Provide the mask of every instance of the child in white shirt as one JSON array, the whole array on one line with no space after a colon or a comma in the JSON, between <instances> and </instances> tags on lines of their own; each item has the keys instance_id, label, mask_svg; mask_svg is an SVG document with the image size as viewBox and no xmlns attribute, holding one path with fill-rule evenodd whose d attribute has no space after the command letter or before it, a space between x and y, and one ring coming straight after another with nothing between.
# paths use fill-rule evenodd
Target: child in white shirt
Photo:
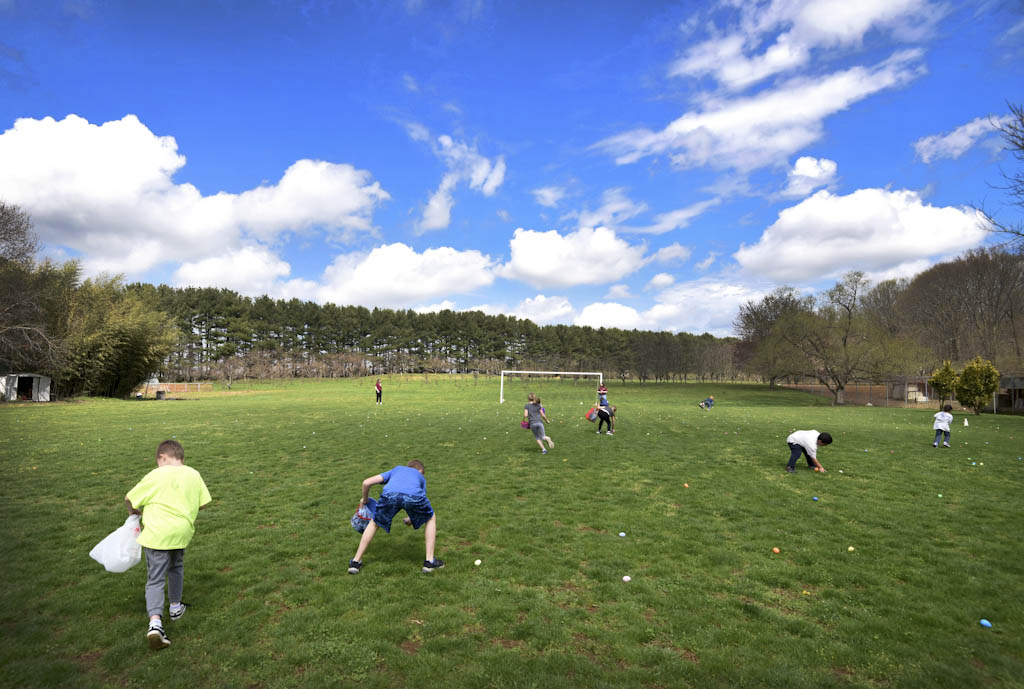
<instances>
[{"instance_id":1,"label":"child in white shirt","mask_svg":"<svg viewBox=\"0 0 1024 689\"><path fill-rule=\"evenodd\" d=\"M935 430L935 438L933 443L933 447L937 448L939 443L940 437L944 435L943 447L950 448L950 423L954 418L951 413L952 407L948 404L943 407L943 410L934 415L934 419L933 430Z\"/></svg>"}]
</instances>

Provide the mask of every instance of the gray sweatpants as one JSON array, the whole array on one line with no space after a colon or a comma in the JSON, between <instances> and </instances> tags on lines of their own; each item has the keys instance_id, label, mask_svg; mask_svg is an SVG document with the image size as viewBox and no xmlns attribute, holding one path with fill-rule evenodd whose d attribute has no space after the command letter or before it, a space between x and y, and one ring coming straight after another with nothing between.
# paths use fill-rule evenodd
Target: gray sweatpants
<instances>
[{"instance_id":1,"label":"gray sweatpants","mask_svg":"<svg viewBox=\"0 0 1024 689\"><path fill-rule=\"evenodd\" d=\"M164 593L164 581L167 580L168 595L171 602L180 603L183 589L184 549L162 550L143 548L146 556L147 568L147 580L145 594L148 614L162 616L165 598Z\"/></svg>"}]
</instances>

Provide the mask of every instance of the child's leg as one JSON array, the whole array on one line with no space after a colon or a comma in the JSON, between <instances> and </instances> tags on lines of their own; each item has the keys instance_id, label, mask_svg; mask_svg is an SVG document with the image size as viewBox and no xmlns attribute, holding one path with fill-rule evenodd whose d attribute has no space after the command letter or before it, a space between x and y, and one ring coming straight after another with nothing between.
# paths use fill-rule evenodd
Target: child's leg
<instances>
[{"instance_id":1,"label":"child's leg","mask_svg":"<svg viewBox=\"0 0 1024 689\"><path fill-rule=\"evenodd\" d=\"M943 431L944 435L944 440L946 444L949 444L950 440L950 431Z\"/></svg>"},{"instance_id":2,"label":"child's leg","mask_svg":"<svg viewBox=\"0 0 1024 689\"><path fill-rule=\"evenodd\" d=\"M144 548L147 566L147 581L145 589L145 594L147 609L150 619L156 618L157 620L161 619L165 599L164 592L164 584L170 564L169 551L156 550Z\"/></svg>"},{"instance_id":3,"label":"child's leg","mask_svg":"<svg viewBox=\"0 0 1024 689\"><path fill-rule=\"evenodd\" d=\"M184 549L178 549L167 551L169 556L168 581L168 595L171 604L177 605L181 603L183 588Z\"/></svg>"},{"instance_id":4,"label":"child's leg","mask_svg":"<svg viewBox=\"0 0 1024 689\"><path fill-rule=\"evenodd\" d=\"M554 444L551 438L545 435L544 440L548 443L549 447L553 449Z\"/></svg>"},{"instance_id":5,"label":"child's leg","mask_svg":"<svg viewBox=\"0 0 1024 689\"><path fill-rule=\"evenodd\" d=\"M430 520L424 525L425 547L426 561L433 561L436 539L436 514L430 517Z\"/></svg>"},{"instance_id":6,"label":"child's leg","mask_svg":"<svg viewBox=\"0 0 1024 689\"><path fill-rule=\"evenodd\" d=\"M935 432L935 437L933 443L934 446L937 446L939 442L942 435L942 433L941 429L936 429Z\"/></svg>"},{"instance_id":7,"label":"child's leg","mask_svg":"<svg viewBox=\"0 0 1024 689\"><path fill-rule=\"evenodd\" d=\"M363 533L355 555L353 558L356 562L361 562L364 554L369 544L373 538L377 529L377 526L375 522L371 520L367 525Z\"/></svg>"},{"instance_id":8,"label":"child's leg","mask_svg":"<svg viewBox=\"0 0 1024 689\"><path fill-rule=\"evenodd\" d=\"M795 468L796 461L798 460L800 456L804 453L804 449L799 444L787 443L791 451L790 457L788 463L788 467Z\"/></svg>"}]
</instances>

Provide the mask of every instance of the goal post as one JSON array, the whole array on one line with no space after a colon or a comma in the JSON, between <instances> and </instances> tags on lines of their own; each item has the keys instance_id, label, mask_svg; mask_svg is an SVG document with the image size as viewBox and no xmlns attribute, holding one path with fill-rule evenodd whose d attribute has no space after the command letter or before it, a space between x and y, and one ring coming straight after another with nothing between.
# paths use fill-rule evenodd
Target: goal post
<instances>
[{"instance_id":1,"label":"goal post","mask_svg":"<svg viewBox=\"0 0 1024 689\"><path fill-rule=\"evenodd\" d=\"M499 403L504 403L504 397L503 393L504 387L504 379L506 375L527 374L544 375L571 376L586 376L597 377L599 381L599 385L603 384L603 373L599 372L558 371L510 370L502 370L500 374Z\"/></svg>"}]
</instances>

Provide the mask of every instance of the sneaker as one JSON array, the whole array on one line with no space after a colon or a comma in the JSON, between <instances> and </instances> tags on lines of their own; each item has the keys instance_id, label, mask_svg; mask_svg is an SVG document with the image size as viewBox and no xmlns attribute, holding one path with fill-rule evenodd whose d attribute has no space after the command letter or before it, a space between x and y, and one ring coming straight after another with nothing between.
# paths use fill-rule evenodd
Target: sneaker
<instances>
[{"instance_id":1,"label":"sneaker","mask_svg":"<svg viewBox=\"0 0 1024 689\"><path fill-rule=\"evenodd\" d=\"M795 468L787 465L785 469L786 472L791 474L795 473Z\"/></svg>"},{"instance_id":2,"label":"sneaker","mask_svg":"<svg viewBox=\"0 0 1024 689\"><path fill-rule=\"evenodd\" d=\"M350 560L347 570L349 574L358 574L363 566L363 562L358 562L354 560Z\"/></svg>"},{"instance_id":3,"label":"sneaker","mask_svg":"<svg viewBox=\"0 0 1024 689\"><path fill-rule=\"evenodd\" d=\"M165 633L160 623L151 623L146 636L151 649L155 650L159 650L170 646L171 642Z\"/></svg>"},{"instance_id":4,"label":"sneaker","mask_svg":"<svg viewBox=\"0 0 1024 689\"><path fill-rule=\"evenodd\" d=\"M614 431L609 430L609 431L606 432L607 435L614 435Z\"/></svg>"},{"instance_id":5,"label":"sneaker","mask_svg":"<svg viewBox=\"0 0 1024 689\"><path fill-rule=\"evenodd\" d=\"M542 454L546 455L548 451L546 450L548 449L542 449Z\"/></svg>"},{"instance_id":6,"label":"sneaker","mask_svg":"<svg viewBox=\"0 0 1024 689\"><path fill-rule=\"evenodd\" d=\"M933 443L933 448L937 448L938 447L938 443Z\"/></svg>"},{"instance_id":7,"label":"sneaker","mask_svg":"<svg viewBox=\"0 0 1024 689\"><path fill-rule=\"evenodd\" d=\"M944 447L949 448L951 447L949 443L945 443L944 441L943 446Z\"/></svg>"},{"instance_id":8,"label":"sneaker","mask_svg":"<svg viewBox=\"0 0 1024 689\"><path fill-rule=\"evenodd\" d=\"M175 621L181 619L184 615L188 607L188 604L181 603L177 608L172 605L169 608L169 614L170 620Z\"/></svg>"},{"instance_id":9,"label":"sneaker","mask_svg":"<svg viewBox=\"0 0 1024 689\"><path fill-rule=\"evenodd\" d=\"M435 557L432 561L425 560L422 567L422 573L431 573L436 570L444 567L444 561L439 559Z\"/></svg>"}]
</instances>

